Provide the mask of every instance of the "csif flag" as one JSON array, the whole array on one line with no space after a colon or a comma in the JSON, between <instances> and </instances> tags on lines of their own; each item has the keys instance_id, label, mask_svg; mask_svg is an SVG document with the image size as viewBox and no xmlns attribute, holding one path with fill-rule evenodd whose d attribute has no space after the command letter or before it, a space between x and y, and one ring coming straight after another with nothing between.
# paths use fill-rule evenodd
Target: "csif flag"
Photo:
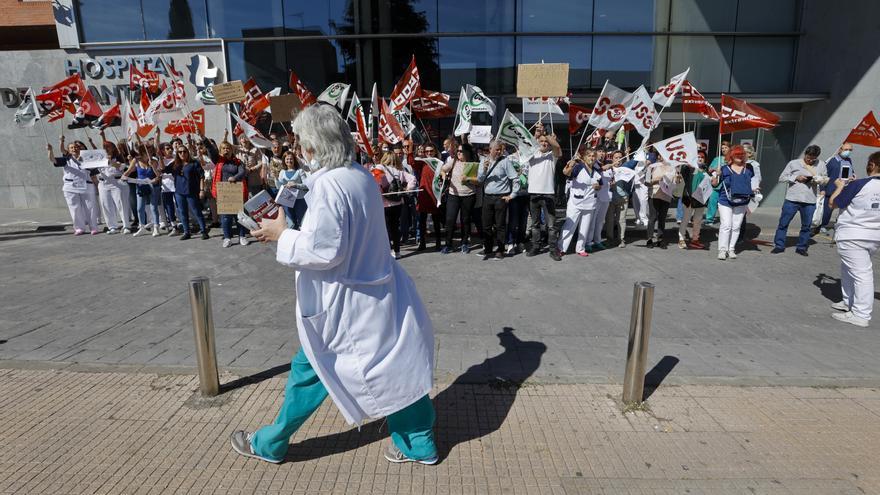
<instances>
[{"instance_id":1,"label":"csif flag","mask_svg":"<svg viewBox=\"0 0 880 495\"><path fill-rule=\"evenodd\" d=\"M691 131L665 140L654 143L653 146L663 159L663 161L675 166L682 165L688 165L694 168L698 168L698 146L693 132Z\"/></svg>"},{"instance_id":2,"label":"csif flag","mask_svg":"<svg viewBox=\"0 0 880 495\"><path fill-rule=\"evenodd\" d=\"M345 105L347 99L347 95L350 89L350 85L348 84L337 82L338 83L333 83L324 90L317 98L318 101L322 101L330 104L336 107L341 112Z\"/></svg>"},{"instance_id":3,"label":"csif flag","mask_svg":"<svg viewBox=\"0 0 880 495\"><path fill-rule=\"evenodd\" d=\"M91 123L90 127L102 130L111 127L120 126L122 121L121 118L121 112L120 105L117 103L109 109L101 114L101 115L98 119Z\"/></svg>"},{"instance_id":4,"label":"csif flag","mask_svg":"<svg viewBox=\"0 0 880 495\"><path fill-rule=\"evenodd\" d=\"M291 69L290 73L289 84L291 90L296 92L301 103L302 109L316 103L316 98L312 93L299 78L295 72Z\"/></svg>"},{"instance_id":5,"label":"csif flag","mask_svg":"<svg viewBox=\"0 0 880 495\"><path fill-rule=\"evenodd\" d=\"M658 88L655 92L652 98L652 101L665 108L670 106L674 100L675 95L676 95L684 82L689 72L690 68L689 66L684 72L672 77L669 83Z\"/></svg>"},{"instance_id":6,"label":"csif flag","mask_svg":"<svg viewBox=\"0 0 880 495\"><path fill-rule=\"evenodd\" d=\"M777 125L780 117L774 113L740 99L734 98L722 93L721 102L721 108L720 133L724 134L746 129L757 128L771 129Z\"/></svg>"},{"instance_id":7,"label":"csif flag","mask_svg":"<svg viewBox=\"0 0 880 495\"><path fill-rule=\"evenodd\" d=\"M379 98L380 111L379 124L379 135L382 140L390 144L395 144L402 141L406 137L400 124L390 110L384 99Z\"/></svg>"},{"instance_id":8,"label":"csif flag","mask_svg":"<svg viewBox=\"0 0 880 495\"><path fill-rule=\"evenodd\" d=\"M369 137L367 133L366 120L364 114L362 105L356 93L354 93L352 99L347 118L356 124L357 133L356 131L357 141L359 146L363 152L372 157L373 153Z\"/></svg>"},{"instance_id":9,"label":"csif flag","mask_svg":"<svg viewBox=\"0 0 880 495\"><path fill-rule=\"evenodd\" d=\"M713 120L719 120L720 116L714 108L696 88L686 79L682 85L682 111L689 113L699 113L704 117Z\"/></svg>"},{"instance_id":10,"label":"csif flag","mask_svg":"<svg viewBox=\"0 0 880 495\"><path fill-rule=\"evenodd\" d=\"M536 139L531 133L510 111L506 109L496 137L496 139L515 147L518 151L520 157L524 159L533 155L538 148L538 144Z\"/></svg>"},{"instance_id":11,"label":"csif flag","mask_svg":"<svg viewBox=\"0 0 880 495\"><path fill-rule=\"evenodd\" d=\"M41 114L36 102L32 89L29 88L22 100L21 104L15 112L14 119L16 125L22 128L34 126L37 120L41 119Z\"/></svg>"},{"instance_id":12,"label":"csif flag","mask_svg":"<svg viewBox=\"0 0 880 495\"><path fill-rule=\"evenodd\" d=\"M858 144L871 147L880 147L880 126L873 112L869 112L860 122L856 127L852 129L844 142L847 143Z\"/></svg>"},{"instance_id":13,"label":"csif flag","mask_svg":"<svg viewBox=\"0 0 880 495\"><path fill-rule=\"evenodd\" d=\"M569 133L574 134L583 124L583 123L588 121L590 117L591 111L590 109L573 104L569 104Z\"/></svg>"},{"instance_id":14,"label":"csif flag","mask_svg":"<svg viewBox=\"0 0 880 495\"><path fill-rule=\"evenodd\" d=\"M413 54L411 61L403 76L394 88L390 97L392 111L397 111L404 107L412 101L414 97L418 96L421 90L419 73L416 64L416 60Z\"/></svg>"},{"instance_id":15,"label":"csif flag","mask_svg":"<svg viewBox=\"0 0 880 495\"><path fill-rule=\"evenodd\" d=\"M598 129L611 130L615 130L625 122L627 112L634 97L632 94L616 87L606 80L603 90L594 107L588 123Z\"/></svg>"}]
</instances>

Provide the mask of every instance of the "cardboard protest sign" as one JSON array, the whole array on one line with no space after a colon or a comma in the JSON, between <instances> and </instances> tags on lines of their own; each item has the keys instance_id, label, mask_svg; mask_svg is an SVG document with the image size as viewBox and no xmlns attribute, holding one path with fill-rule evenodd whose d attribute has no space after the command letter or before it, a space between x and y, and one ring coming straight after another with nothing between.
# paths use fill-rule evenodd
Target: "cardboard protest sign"
<instances>
[{"instance_id":1,"label":"cardboard protest sign","mask_svg":"<svg viewBox=\"0 0 880 495\"><path fill-rule=\"evenodd\" d=\"M517 97L523 98L542 97L565 97L568 92L568 81L569 63L553 63L551 64L519 64L517 79Z\"/></svg>"},{"instance_id":2,"label":"cardboard protest sign","mask_svg":"<svg viewBox=\"0 0 880 495\"><path fill-rule=\"evenodd\" d=\"M216 184L217 194L217 208L219 214L236 214L243 208L243 199L242 184L238 182L234 183L221 181Z\"/></svg>"},{"instance_id":3,"label":"cardboard protest sign","mask_svg":"<svg viewBox=\"0 0 880 495\"><path fill-rule=\"evenodd\" d=\"M103 149L94 149L92 150L82 150L80 153L81 168L86 169L91 169L107 167L109 166L108 159L106 153Z\"/></svg>"},{"instance_id":4,"label":"cardboard protest sign","mask_svg":"<svg viewBox=\"0 0 880 495\"><path fill-rule=\"evenodd\" d=\"M487 144L491 142L493 136L492 133L492 125L472 125L469 137L469 142L473 143L482 144Z\"/></svg>"},{"instance_id":5,"label":"cardboard protest sign","mask_svg":"<svg viewBox=\"0 0 880 495\"><path fill-rule=\"evenodd\" d=\"M283 95L269 97L272 119L272 123L279 123L292 121L295 115L301 111L302 107L298 96L294 94L287 94Z\"/></svg>"},{"instance_id":6,"label":"cardboard protest sign","mask_svg":"<svg viewBox=\"0 0 880 495\"><path fill-rule=\"evenodd\" d=\"M237 103L243 101L246 97L246 95L242 81L238 80L225 83L213 85L213 92L216 103L220 104Z\"/></svg>"}]
</instances>

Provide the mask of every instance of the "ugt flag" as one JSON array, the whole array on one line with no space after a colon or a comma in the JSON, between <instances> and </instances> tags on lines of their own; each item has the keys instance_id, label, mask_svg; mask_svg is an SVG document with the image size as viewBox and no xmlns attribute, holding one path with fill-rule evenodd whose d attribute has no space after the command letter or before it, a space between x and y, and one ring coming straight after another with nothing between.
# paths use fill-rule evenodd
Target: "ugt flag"
<instances>
[{"instance_id":1,"label":"ugt flag","mask_svg":"<svg viewBox=\"0 0 880 495\"><path fill-rule=\"evenodd\" d=\"M599 129L610 130L615 130L623 124L629 107L634 98L632 94L618 88L610 83L607 80L601 94L595 105L589 120L589 124Z\"/></svg>"},{"instance_id":2,"label":"ugt flag","mask_svg":"<svg viewBox=\"0 0 880 495\"><path fill-rule=\"evenodd\" d=\"M538 147L537 141L528 129L508 110L506 110L499 128L496 139L513 146L517 149L520 157L525 158L529 157L534 154Z\"/></svg>"},{"instance_id":3,"label":"ugt flag","mask_svg":"<svg viewBox=\"0 0 880 495\"><path fill-rule=\"evenodd\" d=\"M661 156L665 162L676 166L685 164L698 169L698 147L693 132L691 131L653 144L654 147Z\"/></svg>"},{"instance_id":4,"label":"ugt flag","mask_svg":"<svg viewBox=\"0 0 880 495\"><path fill-rule=\"evenodd\" d=\"M779 116L763 108L750 104L745 101L722 94L721 101L721 110L720 133L724 134L746 129L757 128L761 128L770 129L776 126L779 120Z\"/></svg>"},{"instance_id":5,"label":"ugt flag","mask_svg":"<svg viewBox=\"0 0 880 495\"><path fill-rule=\"evenodd\" d=\"M880 126L873 112L869 112L856 127L852 129L844 142L872 147L880 147Z\"/></svg>"},{"instance_id":6,"label":"ugt flag","mask_svg":"<svg viewBox=\"0 0 880 495\"><path fill-rule=\"evenodd\" d=\"M676 94L682 86L689 72L690 68L689 66L685 71L671 78L670 82L667 84L658 88L652 98L652 101L665 108L671 105Z\"/></svg>"},{"instance_id":7,"label":"ugt flag","mask_svg":"<svg viewBox=\"0 0 880 495\"><path fill-rule=\"evenodd\" d=\"M398 111L412 101L414 97L418 96L420 92L420 78L414 54L406 71L392 92L390 98L392 111Z\"/></svg>"}]
</instances>

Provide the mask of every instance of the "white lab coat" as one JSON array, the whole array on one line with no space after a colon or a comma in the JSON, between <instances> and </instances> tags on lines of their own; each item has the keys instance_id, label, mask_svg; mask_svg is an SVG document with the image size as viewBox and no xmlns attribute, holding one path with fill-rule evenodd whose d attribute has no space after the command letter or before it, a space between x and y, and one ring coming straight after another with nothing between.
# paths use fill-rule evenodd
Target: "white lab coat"
<instances>
[{"instance_id":1,"label":"white lab coat","mask_svg":"<svg viewBox=\"0 0 880 495\"><path fill-rule=\"evenodd\" d=\"M410 405L428 393L433 384L434 341L431 321L411 279L390 255L382 202L378 188L371 174L356 163L349 167L321 171L309 178L308 209L300 231L287 229L278 240L277 262L296 268L296 313L298 332L303 350L331 397L349 424L360 423L367 419L387 416Z\"/></svg>"}]
</instances>

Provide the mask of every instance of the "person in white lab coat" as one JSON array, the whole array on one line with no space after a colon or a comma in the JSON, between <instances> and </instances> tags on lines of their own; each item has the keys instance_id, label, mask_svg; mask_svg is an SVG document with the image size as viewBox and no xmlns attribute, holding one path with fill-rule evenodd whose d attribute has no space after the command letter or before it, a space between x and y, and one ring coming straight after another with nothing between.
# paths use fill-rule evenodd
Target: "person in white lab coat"
<instances>
[{"instance_id":1,"label":"person in white lab coat","mask_svg":"<svg viewBox=\"0 0 880 495\"><path fill-rule=\"evenodd\" d=\"M60 157L55 157L52 145L47 143L48 159L54 166L64 169L62 191L69 210L74 228L74 235L82 235L88 227L92 235L98 235L96 216L92 211L94 207L94 194L89 193L93 183L88 169L83 169L79 159L82 148L78 143L74 142L67 145L67 153ZM64 140L62 136L61 145L64 148Z\"/></svg>"},{"instance_id":2,"label":"person in white lab coat","mask_svg":"<svg viewBox=\"0 0 880 495\"><path fill-rule=\"evenodd\" d=\"M562 236L557 245L560 252L566 252L575 233L575 227L578 226L575 251L579 256L588 257L588 237L592 237L593 219L597 205L597 193L602 187L602 174L592 168L592 164L596 158L594 150L587 150L584 156L584 162L578 158L569 161L562 171L564 175L571 178L571 188L566 209L566 217L562 230Z\"/></svg>"},{"instance_id":3,"label":"person in white lab coat","mask_svg":"<svg viewBox=\"0 0 880 495\"><path fill-rule=\"evenodd\" d=\"M829 205L840 210L835 230L835 239L841 260L841 283L842 301L833 304L831 308L841 313L831 314L834 319L861 327L868 327L875 298L871 257L880 249L880 152L875 152L869 156L866 172L868 177L856 180L836 179L835 189L829 200Z\"/></svg>"},{"instance_id":4,"label":"person in white lab coat","mask_svg":"<svg viewBox=\"0 0 880 495\"><path fill-rule=\"evenodd\" d=\"M435 413L428 394L433 384L434 341L431 321L410 277L390 254L380 191L370 173L353 161L355 149L348 126L331 105L314 105L301 112L293 123L293 132L299 136L306 159L315 171L306 182L308 210L300 230L288 229L283 213L277 219L264 222L252 235L262 242L277 241L276 261L296 269L296 320L301 349L292 362L284 402L275 423L261 428L252 434L239 430L232 434L232 446L237 453L274 463L283 462L291 436L329 395L349 424L360 424L370 418L386 417L391 439L384 456L391 462L437 463L438 459L433 433Z\"/></svg>"}]
</instances>

